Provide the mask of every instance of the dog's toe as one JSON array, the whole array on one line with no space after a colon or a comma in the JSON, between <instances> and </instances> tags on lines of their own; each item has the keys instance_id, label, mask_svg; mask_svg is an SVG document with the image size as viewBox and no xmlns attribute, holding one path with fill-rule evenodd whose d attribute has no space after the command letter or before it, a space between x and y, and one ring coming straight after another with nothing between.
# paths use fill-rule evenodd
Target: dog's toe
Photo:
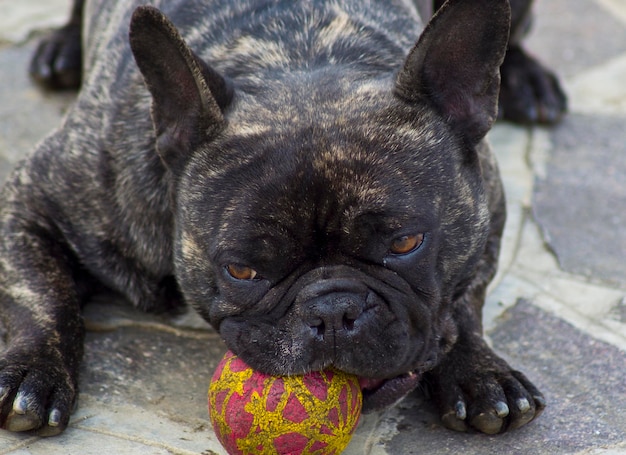
<instances>
[{"instance_id":1,"label":"dog's toe","mask_svg":"<svg viewBox=\"0 0 626 455\"><path fill-rule=\"evenodd\" d=\"M13 432L36 431L41 436L49 436L59 434L67 427L76 396L76 386L67 371L63 368L53 364L31 359L27 362L20 362L12 355L12 363L0 361L0 427Z\"/></svg>"},{"instance_id":2,"label":"dog's toe","mask_svg":"<svg viewBox=\"0 0 626 455\"><path fill-rule=\"evenodd\" d=\"M545 399L539 390L520 372L516 371L511 372L512 377L503 385L508 397L510 406L510 413L507 424L507 430L516 429L528 423L541 414L546 405Z\"/></svg>"},{"instance_id":3,"label":"dog's toe","mask_svg":"<svg viewBox=\"0 0 626 455\"><path fill-rule=\"evenodd\" d=\"M49 89L70 89L77 88L80 84L82 59L81 55L80 26L70 24L55 31L41 41L32 58L29 70L31 77L42 86Z\"/></svg>"},{"instance_id":4,"label":"dog's toe","mask_svg":"<svg viewBox=\"0 0 626 455\"><path fill-rule=\"evenodd\" d=\"M496 434L501 431L504 423L504 419L508 414L508 406L504 414L499 409L494 409L484 412L479 413L473 417L470 422L471 426L486 434ZM504 406L506 406L503 402Z\"/></svg>"},{"instance_id":5,"label":"dog's toe","mask_svg":"<svg viewBox=\"0 0 626 455\"><path fill-rule=\"evenodd\" d=\"M13 403L13 406L6 419L5 428L10 431L16 432L20 432L32 430L40 428L42 425L42 411L39 400L35 397L26 395L22 393L18 393Z\"/></svg>"},{"instance_id":6,"label":"dog's toe","mask_svg":"<svg viewBox=\"0 0 626 455\"><path fill-rule=\"evenodd\" d=\"M551 124L558 122L567 110L567 98L556 76L535 59L527 54L521 48L510 48L501 67L501 84L499 102L499 117L514 122L526 124L530 123Z\"/></svg>"},{"instance_id":7,"label":"dog's toe","mask_svg":"<svg viewBox=\"0 0 626 455\"><path fill-rule=\"evenodd\" d=\"M441 416L441 420L444 425L445 426L450 429L463 432L468 430L466 405L464 400L458 400L452 409L444 410Z\"/></svg>"},{"instance_id":8,"label":"dog's toe","mask_svg":"<svg viewBox=\"0 0 626 455\"><path fill-rule=\"evenodd\" d=\"M68 424L70 416L70 410L64 412L58 409L52 409L49 413L47 422L40 427L37 433L40 436L46 437L58 435L64 431Z\"/></svg>"}]
</instances>

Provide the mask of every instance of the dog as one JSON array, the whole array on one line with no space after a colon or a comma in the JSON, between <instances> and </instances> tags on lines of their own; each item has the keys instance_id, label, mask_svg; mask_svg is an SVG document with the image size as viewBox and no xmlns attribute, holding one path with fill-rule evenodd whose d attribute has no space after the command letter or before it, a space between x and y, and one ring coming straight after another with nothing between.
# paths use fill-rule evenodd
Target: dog
<instances>
[{"instance_id":1,"label":"dog","mask_svg":"<svg viewBox=\"0 0 626 455\"><path fill-rule=\"evenodd\" d=\"M6 330L6 349L0 355L0 426L11 431L34 431L43 436L59 434L67 427L76 399L84 336L81 307L94 293L111 289L145 311L175 311L190 305L218 331L228 347L255 369L274 375L299 374L332 366L360 377L366 412L391 406L421 384L434 400L445 426L460 431L472 429L491 434L517 428L536 418L546 405L542 393L523 375L497 356L482 338L481 312L487 285L495 273L505 215L504 194L495 161L485 137L499 113L517 121L555 122L565 110L566 100L553 74L524 52L518 41L526 28L529 0L452 0L432 3L413 1L155 0L150 7L135 1L76 0L70 22L37 50L30 72L46 86L81 86L78 98L64 120L12 174L0 194L0 311Z\"/></svg>"}]
</instances>

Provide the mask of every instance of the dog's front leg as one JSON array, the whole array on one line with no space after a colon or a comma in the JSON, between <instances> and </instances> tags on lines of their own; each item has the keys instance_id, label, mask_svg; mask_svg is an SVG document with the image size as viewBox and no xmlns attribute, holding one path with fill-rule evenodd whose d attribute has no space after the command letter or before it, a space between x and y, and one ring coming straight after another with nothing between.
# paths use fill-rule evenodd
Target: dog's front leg
<instances>
[{"instance_id":1,"label":"dog's front leg","mask_svg":"<svg viewBox=\"0 0 626 455\"><path fill-rule=\"evenodd\" d=\"M505 219L504 197L494 197L491 208L492 214L491 232L483 255L470 282L453 302L453 317L457 325L458 335L456 342L437 367L426 375L425 382L438 408L443 424L449 428L460 431L465 431L472 428L488 434L493 434L520 427L537 417L545 408L545 399L539 390L520 372L514 370L489 347L483 339L482 322L482 310L488 285L496 271L502 231ZM492 194L503 194L496 190Z\"/></svg>"},{"instance_id":2,"label":"dog's front leg","mask_svg":"<svg viewBox=\"0 0 626 455\"><path fill-rule=\"evenodd\" d=\"M6 347L0 354L0 426L11 431L38 430L39 434L46 436L60 433L65 429L77 396L77 377L83 350L84 330L80 309L80 297L76 284L77 272L72 266L71 252L60 242L59 237L44 218L38 219L28 215L29 209L20 203L13 203L3 200L0 251L0 315L4 324Z\"/></svg>"},{"instance_id":3,"label":"dog's front leg","mask_svg":"<svg viewBox=\"0 0 626 455\"><path fill-rule=\"evenodd\" d=\"M493 434L521 427L539 415L545 406L545 400L537 388L520 372L513 369L490 349L472 323L466 322L461 326L457 342L439 366L427 376L428 385L438 409L443 423L446 427L459 431L465 431L472 428L488 434ZM474 316L468 312L461 317L470 319Z\"/></svg>"}]
</instances>

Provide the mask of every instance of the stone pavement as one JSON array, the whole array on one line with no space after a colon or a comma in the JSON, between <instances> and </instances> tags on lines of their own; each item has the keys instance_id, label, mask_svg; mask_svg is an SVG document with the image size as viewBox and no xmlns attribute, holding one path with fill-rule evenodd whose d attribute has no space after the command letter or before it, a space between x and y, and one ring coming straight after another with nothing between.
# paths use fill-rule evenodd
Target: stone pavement
<instances>
[{"instance_id":1,"label":"stone pavement","mask_svg":"<svg viewBox=\"0 0 626 455\"><path fill-rule=\"evenodd\" d=\"M506 435L457 434L441 428L427 401L416 395L383 414L365 416L346 454L396 455L413 454L626 454L626 2L622 0L537 0L537 23L527 46L562 75L571 100L571 113L554 129L526 128L499 123L491 134L506 184L509 214L500 271L490 291L484 318L489 338L499 353L527 374L545 393L549 404L543 415L530 425ZM208 423L205 398L209 378L224 349L219 337L189 315L174 321L136 314L122 305L101 299L88 306L86 317L89 329L79 405L69 428L62 436L46 439L0 431L0 455L131 454L223 454ZM4 179L12 164L31 149L34 143L60 121L62 113L73 98L71 94L44 94L30 84L25 69L37 35L47 27L61 23L70 6L67 0L0 1L0 179Z\"/></svg>"}]
</instances>

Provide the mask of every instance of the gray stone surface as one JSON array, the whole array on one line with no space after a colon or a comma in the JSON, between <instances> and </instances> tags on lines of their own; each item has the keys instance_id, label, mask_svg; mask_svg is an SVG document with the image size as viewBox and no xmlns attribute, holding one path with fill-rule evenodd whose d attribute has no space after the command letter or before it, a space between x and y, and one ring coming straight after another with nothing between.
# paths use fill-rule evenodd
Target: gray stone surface
<instances>
[{"instance_id":1,"label":"gray stone surface","mask_svg":"<svg viewBox=\"0 0 626 455\"><path fill-rule=\"evenodd\" d=\"M427 401L416 394L384 413L364 416L346 455L458 454L626 454L626 277L625 230L626 197L624 179L626 152L626 2L622 0L538 0L537 23L527 46L562 75L571 100L571 114L555 129L525 128L500 123L490 135L504 176L509 216L504 239L500 270L490 290L485 311L486 335L497 351L536 382L545 393L549 404L544 414L529 426L505 435L456 434L442 428ZM30 434L12 434L0 430L0 455L169 454L224 454L211 430L206 411L206 390L212 370L226 348L216 334L191 315L169 318L140 314L110 297L103 297L86 308L88 332L79 403L68 430L58 438L42 439ZM69 0L0 1L0 180L4 179L14 163L31 150L36 142L61 122L62 113L72 101L73 94L46 94L33 87L25 74L29 56L42 29L61 23L69 7Z\"/></svg>"},{"instance_id":2,"label":"gray stone surface","mask_svg":"<svg viewBox=\"0 0 626 455\"><path fill-rule=\"evenodd\" d=\"M612 10L603 6L613 3L616 8L623 7L623 0L576 1L568 0L536 0L535 4L536 20L526 45L535 54L539 56L560 74L565 77L572 77L594 66L599 65L616 56L626 52L626 30L623 19Z\"/></svg>"},{"instance_id":3,"label":"gray stone surface","mask_svg":"<svg viewBox=\"0 0 626 455\"><path fill-rule=\"evenodd\" d=\"M577 274L598 278L626 286L626 209L626 153L626 116L601 117L596 115L574 114L568 117L561 126L553 131L553 151L547 162L545 178L540 179L536 185L534 211L536 217L543 229L547 242L554 251L564 269Z\"/></svg>"},{"instance_id":4,"label":"gray stone surface","mask_svg":"<svg viewBox=\"0 0 626 455\"><path fill-rule=\"evenodd\" d=\"M43 93L31 84L26 71L30 55L34 48L34 41L27 44L13 47L0 47L0 73L2 82L0 92L2 99L0 106L0 181L4 181L7 173L11 168L10 164L15 162L22 157L33 147L34 143L40 139L50 131L52 127L58 125L62 115L75 95L71 93Z\"/></svg>"},{"instance_id":5,"label":"gray stone surface","mask_svg":"<svg viewBox=\"0 0 626 455\"><path fill-rule=\"evenodd\" d=\"M580 2L564 0L539 2L539 26L536 34L531 36L529 46L563 75L571 76L573 113L558 127L549 132L552 146L545 168L535 187L533 211L544 232L546 242L554 252L565 270L592 278L605 280L622 286L626 284L626 213L623 209L626 205L626 118L625 67L622 61L626 52L626 30L624 26L623 1L603 0L596 2ZM576 80L585 78L585 72L593 74L586 77L585 90L580 90ZM594 67L603 68L602 77L594 71ZM611 98L603 99L603 92L611 92ZM593 99L594 94L604 102L596 104ZM582 101L587 101L588 106L579 109Z\"/></svg>"}]
</instances>

